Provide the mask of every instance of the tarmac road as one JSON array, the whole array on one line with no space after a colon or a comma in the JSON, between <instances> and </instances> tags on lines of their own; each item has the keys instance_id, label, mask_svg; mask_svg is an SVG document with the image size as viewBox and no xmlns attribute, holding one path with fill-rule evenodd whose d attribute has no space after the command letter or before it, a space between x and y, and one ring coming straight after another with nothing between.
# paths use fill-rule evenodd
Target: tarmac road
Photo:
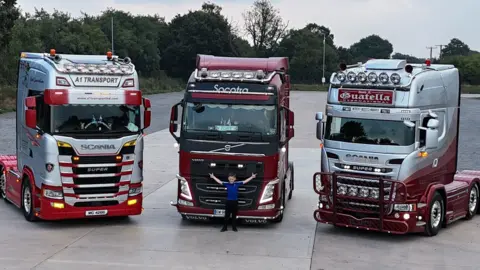
<instances>
[{"instance_id":1,"label":"tarmac road","mask_svg":"<svg viewBox=\"0 0 480 270\"><path fill-rule=\"evenodd\" d=\"M184 222L168 202L175 198L176 182L172 180L178 168L176 151L173 147L174 142L167 129L170 107L181 99L182 93L163 94L151 96L154 118L146 140L144 168L145 201L143 214L126 220L110 219L29 223L25 221L20 211L11 205L0 203L0 268L5 269L130 269L309 269L317 270L346 269L480 269L480 245L473 239L480 239L480 215L469 222L460 221L431 238L416 235L398 236L345 229L336 229L328 225L316 224L312 215L318 199L312 188L312 174L319 169L319 153L318 142L315 138L315 126L314 113L325 109L325 93L293 92L291 103L296 116L295 137L291 144L291 156L295 164L295 191L281 224L262 226L240 226L237 233L231 231L219 233L220 224L204 224ZM480 142L475 139L479 125L480 100L463 99L462 111L460 169L469 168L474 170L477 165L477 153L480 149ZM0 153L14 153L14 114L0 115Z\"/></svg>"}]
</instances>

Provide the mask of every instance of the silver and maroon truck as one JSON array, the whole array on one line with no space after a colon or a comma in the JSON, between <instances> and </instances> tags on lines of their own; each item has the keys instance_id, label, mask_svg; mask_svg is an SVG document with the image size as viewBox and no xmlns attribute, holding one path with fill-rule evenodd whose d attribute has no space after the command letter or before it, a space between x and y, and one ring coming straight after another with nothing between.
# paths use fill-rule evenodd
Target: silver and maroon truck
<instances>
[{"instance_id":1,"label":"silver and maroon truck","mask_svg":"<svg viewBox=\"0 0 480 270\"><path fill-rule=\"evenodd\" d=\"M110 216L140 215L142 211L143 151L143 130L149 126L151 120L150 101L142 96L136 71L129 58L121 59L109 52L105 55L59 55L53 50L48 53L22 53L19 61L16 122L16 155L0 155L0 195L7 201L22 209L25 217L29 222L38 219L50 220ZM142 104L145 109L141 118Z\"/></svg>"},{"instance_id":2,"label":"silver and maroon truck","mask_svg":"<svg viewBox=\"0 0 480 270\"><path fill-rule=\"evenodd\" d=\"M314 190L319 194L318 208L313 215L318 222L341 226L399 234L421 231L430 236L436 235L440 229L457 220L471 218L478 212L480 171L457 171L461 89L458 69L451 65L432 65L428 59L425 64L408 64L405 60L377 59L351 66L340 64L340 70L332 75L325 115L321 112L317 113L317 138L322 141L321 171L313 175Z\"/></svg>"}]
</instances>

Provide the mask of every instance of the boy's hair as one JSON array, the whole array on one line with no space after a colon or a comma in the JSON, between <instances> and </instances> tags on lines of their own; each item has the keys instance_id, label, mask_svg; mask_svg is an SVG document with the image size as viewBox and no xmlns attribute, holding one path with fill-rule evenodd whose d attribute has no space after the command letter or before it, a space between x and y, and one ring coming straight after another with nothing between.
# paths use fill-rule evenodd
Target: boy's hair
<instances>
[{"instance_id":1,"label":"boy's hair","mask_svg":"<svg viewBox=\"0 0 480 270\"><path fill-rule=\"evenodd\" d=\"M231 172L231 173L228 174L228 177L236 177L236 174Z\"/></svg>"}]
</instances>

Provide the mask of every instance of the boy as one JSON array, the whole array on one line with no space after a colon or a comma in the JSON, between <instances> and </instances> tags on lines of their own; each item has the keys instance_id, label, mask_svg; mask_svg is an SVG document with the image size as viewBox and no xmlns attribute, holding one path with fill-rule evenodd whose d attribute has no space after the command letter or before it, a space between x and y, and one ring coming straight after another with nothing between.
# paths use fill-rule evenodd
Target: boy
<instances>
[{"instance_id":1,"label":"boy","mask_svg":"<svg viewBox=\"0 0 480 270\"><path fill-rule=\"evenodd\" d=\"M234 232L238 231L236 227L236 219L238 208L238 187L242 185L247 183L256 177L256 174L252 173L252 176L245 180L244 181L236 182L236 175L233 173L229 173L228 182L223 182L213 175L213 173L209 173L210 177L214 180L221 185L225 186L227 189L227 199L225 207L225 212L224 225L221 230L221 232L227 231L228 220L232 214L232 228Z\"/></svg>"}]
</instances>

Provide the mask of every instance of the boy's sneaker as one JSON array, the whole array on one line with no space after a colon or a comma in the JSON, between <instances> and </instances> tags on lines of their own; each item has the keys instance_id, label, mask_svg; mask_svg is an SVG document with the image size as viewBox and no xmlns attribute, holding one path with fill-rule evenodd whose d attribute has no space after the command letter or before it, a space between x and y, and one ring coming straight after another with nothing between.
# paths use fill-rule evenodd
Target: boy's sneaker
<instances>
[{"instance_id":1,"label":"boy's sneaker","mask_svg":"<svg viewBox=\"0 0 480 270\"><path fill-rule=\"evenodd\" d=\"M222 227L221 232L227 231L227 228L226 227Z\"/></svg>"}]
</instances>

